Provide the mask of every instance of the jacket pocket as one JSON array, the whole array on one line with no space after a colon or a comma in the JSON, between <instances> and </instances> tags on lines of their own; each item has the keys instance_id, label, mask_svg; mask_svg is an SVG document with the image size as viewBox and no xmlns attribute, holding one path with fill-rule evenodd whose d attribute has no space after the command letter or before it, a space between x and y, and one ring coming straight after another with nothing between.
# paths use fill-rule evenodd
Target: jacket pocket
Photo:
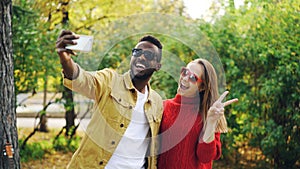
<instances>
[{"instance_id":1,"label":"jacket pocket","mask_svg":"<svg viewBox=\"0 0 300 169\"><path fill-rule=\"evenodd\" d=\"M116 111L110 113L117 113L119 117L120 115L129 120L131 119L132 112L135 105L131 102L129 101L133 98L128 98L126 94L126 96L121 94L116 91L112 90L112 92L110 94L112 101L110 106L114 108L113 109Z\"/></svg>"}]
</instances>

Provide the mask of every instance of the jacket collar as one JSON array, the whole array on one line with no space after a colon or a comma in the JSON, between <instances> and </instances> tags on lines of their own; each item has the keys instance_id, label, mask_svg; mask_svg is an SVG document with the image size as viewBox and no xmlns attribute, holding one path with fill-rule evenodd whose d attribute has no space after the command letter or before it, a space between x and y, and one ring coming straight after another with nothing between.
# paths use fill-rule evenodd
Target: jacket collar
<instances>
[{"instance_id":1,"label":"jacket collar","mask_svg":"<svg viewBox=\"0 0 300 169\"><path fill-rule=\"evenodd\" d=\"M136 89L133 84L131 78L130 73L131 71L130 70L128 71L124 74L124 78L123 79L126 89L132 91L136 92ZM154 100L152 99L153 97L153 92L151 90L150 83L147 84L148 92L147 102L151 102L150 103Z\"/></svg>"},{"instance_id":2,"label":"jacket collar","mask_svg":"<svg viewBox=\"0 0 300 169\"><path fill-rule=\"evenodd\" d=\"M132 82L130 74L130 70L128 71L124 74L124 78L123 79L126 89L131 90L135 90L135 88Z\"/></svg>"}]
</instances>

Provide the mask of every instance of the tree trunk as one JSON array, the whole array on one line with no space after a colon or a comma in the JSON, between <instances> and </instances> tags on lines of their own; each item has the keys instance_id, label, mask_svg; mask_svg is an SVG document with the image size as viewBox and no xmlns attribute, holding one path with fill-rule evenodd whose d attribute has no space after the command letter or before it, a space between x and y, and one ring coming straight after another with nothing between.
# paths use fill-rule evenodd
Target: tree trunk
<instances>
[{"instance_id":1,"label":"tree trunk","mask_svg":"<svg viewBox=\"0 0 300 169\"><path fill-rule=\"evenodd\" d=\"M20 168L20 160L18 142L18 138L16 124L15 98L14 79L13 71L14 71L12 51L12 0L1 0L0 3L0 120L0 149L1 147L0 156L0 169L11 169Z\"/></svg>"},{"instance_id":2,"label":"tree trunk","mask_svg":"<svg viewBox=\"0 0 300 169\"><path fill-rule=\"evenodd\" d=\"M65 100L66 101L64 106L66 111L65 115L66 125L66 131L65 135L68 136L70 136L71 133L70 132L71 127L75 127L75 122L74 122L76 115L75 116L74 105L73 94L71 90L65 87L64 86L63 97Z\"/></svg>"},{"instance_id":3,"label":"tree trunk","mask_svg":"<svg viewBox=\"0 0 300 169\"><path fill-rule=\"evenodd\" d=\"M47 122L48 120L46 113L44 114L44 112L41 116L40 114L40 120L41 124L39 130L39 131L44 132L48 132ZM44 83L44 91L43 102L43 106L44 108L47 104L47 91L48 83L47 74L47 70L45 70ZM46 112L46 108L45 111Z\"/></svg>"},{"instance_id":4,"label":"tree trunk","mask_svg":"<svg viewBox=\"0 0 300 169\"><path fill-rule=\"evenodd\" d=\"M74 105L73 94L71 90L65 87L64 86L63 97L63 98L66 102L64 106L66 111L65 117L66 123L66 131L65 135L69 137L71 133L69 132L71 128L71 127L75 127L75 120L76 116L75 114ZM61 10L63 18L62 19L62 25L66 26L68 23L69 19L68 10L69 0L63 0L65 1L61 1Z\"/></svg>"}]
</instances>

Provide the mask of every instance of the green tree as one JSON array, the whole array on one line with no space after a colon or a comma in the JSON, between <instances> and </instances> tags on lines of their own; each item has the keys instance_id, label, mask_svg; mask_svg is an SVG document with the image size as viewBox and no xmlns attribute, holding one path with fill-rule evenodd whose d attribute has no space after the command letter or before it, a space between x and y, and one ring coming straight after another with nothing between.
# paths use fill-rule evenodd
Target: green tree
<instances>
[{"instance_id":1,"label":"green tree","mask_svg":"<svg viewBox=\"0 0 300 169\"><path fill-rule=\"evenodd\" d=\"M68 0L60 1L55 0L45 1L40 0L36 1L30 0L15 0L14 4L22 10L14 15L14 45L15 49L14 56L16 65L18 65L15 70L16 83L17 93L22 92L34 92L44 90L44 101L48 91L52 89L54 92L63 90L57 87L60 85L61 78L60 74L61 68L54 49L56 39L61 29L69 29L79 34L89 34L94 35L95 39L100 39L101 41L95 42L92 53L86 54L79 53L78 57L74 57L75 60L84 59L84 63L90 63L86 67L82 64L83 67L90 70L94 70L100 67L110 67L115 68L120 65L125 56L127 56L133 45L129 43L119 44L116 50L107 53L107 47L111 39L118 37L118 32L112 27L106 27L111 23L119 19L135 14L150 12L156 12L173 13L177 15L181 15L183 10L182 1L178 0L173 2L167 0L156 2L151 0L135 1L128 2L127 0L118 1L106 0L99 0L94 2L78 1L72 1ZM72 106L66 106L67 111L75 105L73 104L67 104ZM132 25L133 29L141 25ZM92 66L93 63L99 63L96 66ZM76 117L72 116L73 120Z\"/></svg>"},{"instance_id":2,"label":"green tree","mask_svg":"<svg viewBox=\"0 0 300 169\"><path fill-rule=\"evenodd\" d=\"M38 38L37 23L37 15L30 10L25 8L26 4L15 4L14 8L13 19L13 35L14 57L15 66L14 70L16 90L16 94L23 92L31 92L35 93L38 87L38 74L40 66L39 61L40 58L34 55L36 52L41 51L38 44L40 42ZM35 64L37 66L31 66Z\"/></svg>"},{"instance_id":3,"label":"green tree","mask_svg":"<svg viewBox=\"0 0 300 169\"><path fill-rule=\"evenodd\" d=\"M58 70L57 67L58 61L53 59L52 55L54 47L53 46L52 41L55 41L56 35L57 33L48 29L47 28L47 23L40 23L39 18L38 11L34 9L30 8L32 1L15 1L14 3L13 28L14 59L15 65L14 74L16 81L15 85L16 87L16 94L20 93L31 92L33 96L38 91L44 90L43 106L47 106L47 93L49 90L51 84L52 92L57 86L57 82L54 80L49 86L49 79L55 79ZM46 113L41 113L40 116L41 124L39 127L39 131L47 131L46 117Z\"/></svg>"},{"instance_id":4,"label":"green tree","mask_svg":"<svg viewBox=\"0 0 300 169\"><path fill-rule=\"evenodd\" d=\"M300 158L300 132L299 100L300 96L299 79L300 75L299 52L299 6L296 1L278 1L272 0L266 1L252 0L250 1L245 1L245 5L238 9L233 9L232 5L227 7L225 15L215 20L214 24L204 24L200 26L205 31L217 50L224 64L228 88L231 92L232 97L239 97L239 104L235 105L228 115L228 122L232 129L232 132L226 136L227 142L227 148L231 150L230 154L237 154L236 157L238 159L240 155L237 150L244 146L250 146L259 148L266 157L264 162L269 162L276 168L291 168L296 167L296 163Z\"/></svg>"}]
</instances>

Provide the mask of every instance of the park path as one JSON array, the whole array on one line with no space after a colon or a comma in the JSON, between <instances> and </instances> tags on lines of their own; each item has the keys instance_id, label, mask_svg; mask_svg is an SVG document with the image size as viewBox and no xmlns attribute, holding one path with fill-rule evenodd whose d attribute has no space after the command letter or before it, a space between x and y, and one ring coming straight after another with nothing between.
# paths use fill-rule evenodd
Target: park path
<instances>
[{"instance_id":1,"label":"park path","mask_svg":"<svg viewBox=\"0 0 300 169\"><path fill-rule=\"evenodd\" d=\"M35 125L36 124L40 121L39 120L38 118L35 122L35 119L31 117L17 117L17 127L20 128L29 128L33 129ZM66 123L64 118L48 118L47 125L50 130L52 128L57 129L61 129ZM78 129L78 130L83 131L85 131L86 128L90 120L91 119L86 118L81 121L79 126ZM75 120L75 124L78 124L78 120Z\"/></svg>"},{"instance_id":2,"label":"park path","mask_svg":"<svg viewBox=\"0 0 300 169\"><path fill-rule=\"evenodd\" d=\"M39 92L32 97L30 93L22 93L17 95L17 106L16 110L17 116L17 127L30 128L34 129L35 124L39 123L39 119L34 120L37 113L43 109L43 93ZM52 103L46 110L47 115L48 119L47 124L48 128L62 128L66 123L64 118L65 114L64 104L60 103ZM86 112L88 105L91 101L87 99L80 95L74 95L74 99L76 103L75 112L79 112L78 118L80 117ZM78 130L85 130L86 127L89 121L90 114L87 114L86 118L81 120ZM52 102L53 100L61 98L61 93L56 94L52 93L47 93L47 98L46 102L47 104L52 98ZM78 124L79 118L75 120L75 124Z\"/></svg>"}]
</instances>

